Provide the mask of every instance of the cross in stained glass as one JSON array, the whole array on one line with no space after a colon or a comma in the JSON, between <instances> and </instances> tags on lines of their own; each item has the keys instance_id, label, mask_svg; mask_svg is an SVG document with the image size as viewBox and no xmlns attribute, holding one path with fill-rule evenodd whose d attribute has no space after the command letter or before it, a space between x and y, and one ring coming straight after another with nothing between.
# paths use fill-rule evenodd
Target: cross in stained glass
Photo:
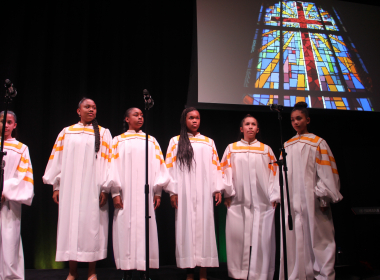
<instances>
[{"instance_id":1,"label":"cross in stained glass","mask_svg":"<svg viewBox=\"0 0 380 280\"><path fill-rule=\"evenodd\" d=\"M312 44L309 36L309 32L301 32L302 43L307 74L308 78L309 90L320 91L320 86L316 63L315 62L313 53L312 48ZM297 2L297 10L298 18L283 18L283 22L288 22L299 23L301 28L308 28L308 24L317 25L322 25L322 21L313 19L307 19L303 8L303 4L301 2ZM275 21L280 21L280 17L272 17L271 19ZM326 25L333 25L329 22L325 22Z\"/></svg>"}]
</instances>

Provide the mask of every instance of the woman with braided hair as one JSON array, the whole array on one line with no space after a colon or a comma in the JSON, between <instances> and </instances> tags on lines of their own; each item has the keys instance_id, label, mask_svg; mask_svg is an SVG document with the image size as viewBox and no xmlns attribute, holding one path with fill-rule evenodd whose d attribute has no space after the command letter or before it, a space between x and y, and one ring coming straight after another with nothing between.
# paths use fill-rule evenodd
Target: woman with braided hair
<instances>
[{"instance_id":1,"label":"woman with braided hair","mask_svg":"<svg viewBox=\"0 0 380 280\"><path fill-rule=\"evenodd\" d=\"M53 185L53 201L59 205L59 210L57 240L56 261L69 261L69 273L67 280L77 279L77 262L89 262L88 279L96 280L95 268L97 260L106 258L107 254L108 226L108 207L107 203L108 195L105 191L108 172L112 156L112 137L109 130L99 126L95 118L97 110L95 102L89 98L84 98L79 102L77 111L80 120L77 124L64 128L58 136L47 165L43 179L44 183Z\"/></svg>"},{"instance_id":2,"label":"woman with braided hair","mask_svg":"<svg viewBox=\"0 0 380 280\"><path fill-rule=\"evenodd\" d=\"M176 210L176 258L177 266L181 268L187 268L187 280L194 279L194 269L196 266L200 267L200 280L207 280L207 274L206 267L219 267L214 225L214 197L217 206L221 202L222 174L215 145L213 140L199 133L198 130L200 123L200 114L195 108L191 107L183 111L181 117L181 131L179 136L173 137L170 141L166 158L166 164L172 179L165 190L171 194L171 204Z\"/></svg>"}]
</instances>

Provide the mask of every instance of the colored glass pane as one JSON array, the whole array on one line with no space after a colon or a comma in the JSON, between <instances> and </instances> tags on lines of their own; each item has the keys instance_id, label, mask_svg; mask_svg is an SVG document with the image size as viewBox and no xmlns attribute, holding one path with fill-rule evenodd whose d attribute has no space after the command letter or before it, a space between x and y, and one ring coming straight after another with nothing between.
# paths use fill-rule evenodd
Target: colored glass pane
<instances>
[{"instance_id":1,"label":"colored glass pane","mask_svg":"<svg viewBox=\"0 0 380 280\"><path fill-rule=\"evenodd\" d=\"M371 103L369 99L367 98L357 98L357 100L361 107L357 108L358 110L369 111L373 111Z\"/></svg>"},{"instance_id":2,"label":"colored glass pane","mask_svg":"<svg viewBox=\"0 0 380 280\"><path fill-rule=\"evenodd\" d=\"M291 22L284 22L283 25L285 27L290 27L299 28L300 26L300 24L299 23Z\"/></svg>"},{"instance_id":3,"label":"colored glass pane","mask_svg":"<svg viewBox=\"0 0 380 280\"><path fill-rule=\"evenodd\" d=\"M300 101L306 102L311 108L310 103L310 97L298 96L284 96L284 106L291 107L292 107L298 102L302 102Z\"/></svg>"},{"instance_id":4,"label":"colored glass pane","mask_svg":"<svg viewBox=\"0 0 380 280\"><path fill-rule=\"evenodd\" d=\"M343 97L324 97L324 108L329 109L349 110L350 110L350 108L348 104L347 98Z\"/></svg>"},{"instance_id":5,"label":"colored glass pane","mask_svg":"<svg viewBox=\"0 0 380 280\"><path fill-rule=\"evenodd\" d=\"M357 68L351 57L345 44L342 37L337 35L329 35L330 39L335 51L335 53L338 59L340 68L341 68L343 75L349 91L354 92L364 92L365 90L358 73Z\"/></svg>"},{"instance_id":6,"label":"colored glass pane","mask_svg":"<svg viewBox=\"0 0 380 280\"><path fill-rule=\"evenodd\" d=\"M307 76L304 58L302 48L301 33L297 32L283 31L284 45L284 49L283 60L284 68L284 90L308 90Z\"/></svg>"},{"instance_id":7,"label":"colored glass pane","mask_svg":"<svg viewBox=\"0 0 380 280\"><path fill-rule=\"evenodd\" d=\"M317 68L318 72L320 87L322 91L335 91L341 92L346 91L339 76L338 68L337 68L335 59L332 51L331 46L325 34L315 33L310 33L310 38L312 43L312 47L313 51L315 64Z\"/></svg>"},{"instance_id":8,"label":"colored glass pane","mask_svg":"<svg viewBox=\"0 0 380 280\"><path fill-rule=\"evenodd\" d=\"M297 6L295 1L289 1L287 2L283 2L283 11L282 13L283 19L298 19ZM300 26L300 24L296 22L283 22L283 26L286 27L292 27L299 28Z\"/></svg>"},{"instance_id":9,"label":"colored glass pane","mask_svg":"<svg viewBox=\"0 0 380 280\"><path fill-rule=\"evenodd\" d=\"M322 25L312 24L307 24L307 28L313 29L317 29L322 30L324 29Z\"/></svg>"},{"instance_id":10,"label":"colored glass pane","mask_svg":"<svg viewBox=\"0 0 380 280\"><path fill-rule=\"evenodd\" d=\"M268 6L270 7L266 9L265 20L265 24L268 25L275 26L279 26L280 24L281 23L277 20L279 19L273 19L273 17L280 17L280 3L276 3L276 4L272 6Z\"/></svg>"},{"instance_id":11,"label":"colored glass pane","mask_svg":"<svg viewBox=\"0 0 380 280\"><path fill-rule=\"evenodd\" d=\"M338 31L340 31L339 30L333 18L328 12L321 8L319 8L320 13L325 24L327 30Z\"/></svg>"},{"instance_id":12,"label":"colored glass pane","mask_svg":"<svg viewBox=\"0 0 380 280\"><path fill-rule=\"evenodd\" d=\"M315 4L310 2L301 2L303 7L303 10L305 15L305 19L310 20L316 20L320 21L321 20L317 9L316 8Z\"/></svg>"},{"instance_id":13,"label":"colored glass pane","mask_svg":"<svg viewBox=\"0 0 380 280\"><path fill-rule=\"evenodd\" d=\"M278 104L278 95L272 95L258 94L254 94L252 95L253 101L253 105L265 105Z\"/></svg>"},{"instance_id":14,"label":"colored glass pane","mask_svg":"<svg viewBox=\"0 0 380 280\"><path fill-rule=\"evenodd\" d=\"M262 46L259 51L259 57L257 67L257 73L255 87L258 88L262 88L279 89L279 67L278 63L280 58L280 31L274 30L264 29L262 36Z\"/></svg>"}]
</instances>

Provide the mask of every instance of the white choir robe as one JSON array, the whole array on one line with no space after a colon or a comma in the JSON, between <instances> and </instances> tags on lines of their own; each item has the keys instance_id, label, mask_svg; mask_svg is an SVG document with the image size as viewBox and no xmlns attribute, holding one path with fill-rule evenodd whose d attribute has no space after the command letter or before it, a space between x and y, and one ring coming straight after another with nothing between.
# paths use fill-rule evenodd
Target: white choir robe
<instances>
[{"instance_id":1,"label":"white choir robe","mask_svg":"<svg viewBox=\"0 0 380 280\"><path fill-rule=\"evenodd\" d=\"M115 209L113 220L113 244L116 267L123 270L145 270L146 266L145 245L145 170L145 154L146 136L141 130L137 133L133 130L129 130L123 134L118 136L113 139L113 153L112 170L110 174L110 178L114 183L110 184L112 197L120 195L123 203L123 209ZM160 146L154 137L148 136L148 158L149 210L149 214L151 217L149 221L149 260L150 268L159 268L159 253L157 227L153 201L154 196L161 196L162 190L169 183L170 179L163 157Z\"/></svg>"},{"instance_id":2,"label":"white choir robe","mask_svg":"<svg viewBox=\"0 0 380 280\"><path fill-rule=\"evenodd\" d=\"M289 231L286 218L287 259L289 279L319 279L327 279L331 280L335 279L334 262L335 264L335 252L334 229L332 217L330 208L324 214L320 209L321 206L329 207L330 202L336 203L343 198L339 191L340 187L339 177L334 157L330 149L325 140L313 134L296 135L284 144L287 155L290 207L293 220L294 229ZM283 261L281 258L280 279L284 279L283 270ZM285 217L288 216L287 206L285 208ZM285 198L285 205L287 205L286 195Z\"/></svg>"},{"instance_id":3,"label":"white choir robe","mask_svg":"<svg viewBox=\"0 0 380 280\"><path fill-rule=\"evenodd\" d=\"M20 231L22 204L31 205L34 196L33 185L33 172L28 147L15 139L13 138L4 141L4 151L8 152L4 157L5 164L4 173L4 183L3 194L7 200L1 205L0 216L0 280L25 279L24 272L24 261L22 244L21 240Z\"/></svg>"},{"instance_id":4,"label":"white choir robe","mask_svg":"<svg viewBox=\"0 0 380 280\"><path fill-rule=\"evenodd\" d=\"M275 211L271 203L280 201L279 181L278 168L274 154L270 147L256 140L250 143L242 139L241 141L230 144L226 149L221 162L225 192L224 196L229 198L232 188L236 193L231 198L231 206L227 209L226 227L227 264L229 276L236 279L258 279L262 280L273 279L275 267L275 231L274 218ZM252 247L250 262L250 246Z\"/></svg>"},{"instance_id":5,"label":"white choir robe","mask_svg":"<svg viewBox=\"0 0 380 280\"><path fill-rule=\"evenodd\" d=\"M198 133L195 137L189 133L188 134L194 153L194 161L190 173L185 165L181 171L177 157L179 136L173 137L170 141L166 157L166 165L172 178L172 180L167 187L167 191L173 194L178 194L178 207L175 218L176 222L176 260L178 268L194 268L195 266L206 267L219 267L214 224L214 200L213 195L218 192L222 192L222 174L216 149L213 140Z\"/></svg>"},{"instance_id":6,"label":"white choir robe","mask_svg":"<svg viewBox=\"0 0 380 280\"><path fill-rule=\"evenodd\" d=\"M53 190L59 190L59 211L57 237L56 261L70 261L91 262L106 258L107 254L108 228L108 203L99 209L99 194L104 191L112 155L112 138L109 130L99 126L100 134L100 149L96 155L95 150L95 139L93 126L80 123L64 128L59 134L53 149L43 177L43 183L53 185Z\"/></svg>"}]
</instances>

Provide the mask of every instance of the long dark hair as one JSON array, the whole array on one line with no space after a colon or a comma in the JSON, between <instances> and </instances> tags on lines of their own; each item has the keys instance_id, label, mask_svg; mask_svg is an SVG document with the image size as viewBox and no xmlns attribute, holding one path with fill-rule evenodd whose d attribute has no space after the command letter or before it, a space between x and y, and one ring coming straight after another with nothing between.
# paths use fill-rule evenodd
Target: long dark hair
<instances>
[{"instance_id":1,"label":"long dark hair","mask_svg":"<svg viewBox=\"0 0 380 280\"><path fill-rule=\"evenodd\" d=\"M17 118L16 114L12 111L8 110L7 113L7 114L11 114L14 118L15 123L17 123ZM17 127L12 131L11 135L13 138L17 138ZM4 115L4 111L3 110L0 114L0 117Z\"/></svg>"},{"instance_id":2,"label":"long dark hair","mask_svg":"<svg viewBox=\"0 0 380 280\"><path fill-rule=\"evenodd\" d=\"M197 109L193 107L189 107L189 108L184 109L181 115L180 122L181 125L180 136L178 144L177 160L179 161L179 166L182 172L185 166L190 172L191 170L193 160L195 162L193 149L187 133L188 133L188 131L186 123L186 118L188 113L192 111L198 111Z\"/></svg>"},{"instance_id":3,"label":"long dark hair","mask_svg":"<svg viewBox=\"0 0 380 280\"><path fill-rule=\"evenodd\" d=\"M128 131L129 127L128 123L125 120L126 117L129 117L130 114L133 109L137 109L141 110L140 109L136 107L132 107L128 109L127 109L124 115L123 122L123 132L124 132Z\"/></svg>"},{"instance_id":4,"label":"long dark hair","mask_svg":"<svg viewBox=\"0 0 380 280\"><path fill-rule=\"evenodd\" d=\"M258 122L257 118L256 118L249 114L248 114L241 120L239 130L241 126L242 127L243 127L245 119L249 117L254 118L256 121L257 127L260 128L259 126L259 122ZM241 141L239 140L244 139L244 133L240 131L239 132L238 141ZM257 138L257 136L258 132L256 135L256 140Z\"/></svg>"},{"instance_id":5,"label":"long dark hair","mask_svg":"<svg viewBox=\"0 0 380 280\"><path fill-rule=\"evenodd\" d=\"M295 104L293 110L292 108L292 112L297 110L304 114L306 118L309 118L309 111L307 107L308 107L308 104L306 102L300 101Z\"/></svg>"},{"instance_id":6,"label":"long dark hair","mask_svg":"<svg viewBox=\"0 0 380 280\"><path fill-rule=\"evenodd\" d=\"M97 159L97 154L100 149L100 133L98 123L95 117L92 121L92 125L94 130L95 140L95 151L96 157ZM78 104L78 108L80 108L81 104L87 99L92 100L92 99L84 97L83 97Z\"/></svg>"}]
</instances>

